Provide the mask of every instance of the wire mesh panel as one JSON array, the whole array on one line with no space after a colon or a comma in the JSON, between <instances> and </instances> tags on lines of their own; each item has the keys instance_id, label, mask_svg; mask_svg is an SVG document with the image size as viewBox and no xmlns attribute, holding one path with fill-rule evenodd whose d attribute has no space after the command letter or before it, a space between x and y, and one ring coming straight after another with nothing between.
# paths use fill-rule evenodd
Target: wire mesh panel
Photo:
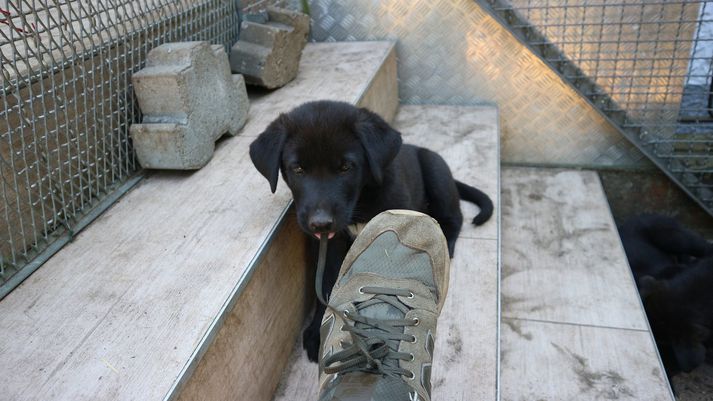
<instances>
[{"instance_id":1,"label":"wire mesh panel","mask_svg":"<svg viewBox=\"0 0 713 401\"><path fill-rule=\"evenodd\" d=\"M616 124L626 136L677 182L709 212L713 212L713 124L711 82L713 54L713 3L705 1L650 0L646 1L618 0L605 1L567 0L562 1L540 0L480 0L537 53Z\"/></svg>"},{"instance_id":2,"label":"wire mesh panel","mask_svg":"<svg viewBox=\"0 0 713 401\"><path fill-rule=\"evenodd\" d=\"M133 96L130 79L132 73L141 68L148 51L163 42L205 40L228 47L237 40L239 26L238 7L236 0L35 0L5 1L0 3L0 166L0 285L7 281L62 234L72 234L78 220L139 170L128 133L129 124L140 121L140 112Z\"/></svg>"}]
</instances>

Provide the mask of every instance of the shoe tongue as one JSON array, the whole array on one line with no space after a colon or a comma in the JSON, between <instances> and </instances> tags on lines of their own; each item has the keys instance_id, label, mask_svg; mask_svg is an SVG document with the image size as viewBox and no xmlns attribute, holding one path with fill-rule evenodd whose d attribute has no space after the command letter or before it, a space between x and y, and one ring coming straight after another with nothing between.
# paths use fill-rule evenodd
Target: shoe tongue
<instances>
[{"instance_id":1,"label":"shoe tongue","mask_svg":"<svg viewBox=\"0 0 713 401\"><path fill-rule=\"evenodd\" d=\"M392 305L385 302L381 302L364 308L359 310L359 314L365 317L382 320L395 320L404 318L404 313L400 310ZM387 345L392 349L396 351L399 347L399 340L387 340ZM356 327L365 329L376 332L382 332L381 330L374 328L370 328L370 326L360 323L356 323ZM403 332L404 328L399 326L399 331Z\"/></svg>"},{"instance_id":2,"label":"shoe tongue","mask_svg":"<svg viewBox=\"0 0 713 401\"><path fill-rule=\"evenodd\" d=\"M369 273L389 278L418 280L435 292L435 286L430 258L426 252L408 247L402 244L395 233L391 231L386 231L378 236L353 263L349 270L343 277L341 281L345 283L355 274L364 273Z\"/></svg>"},{"instance_id":3,"label":"shoe tongue","mask_svg":"<svg viewBox=\"0 0 713 401\"><path fill-rule=\"evenodd\" d=\"M359 313L363 316L383 320L404 319L404 314L402 311L388 303L383 302L377 304L366 307L360 310Z\"/></svg>"}]
</instances>

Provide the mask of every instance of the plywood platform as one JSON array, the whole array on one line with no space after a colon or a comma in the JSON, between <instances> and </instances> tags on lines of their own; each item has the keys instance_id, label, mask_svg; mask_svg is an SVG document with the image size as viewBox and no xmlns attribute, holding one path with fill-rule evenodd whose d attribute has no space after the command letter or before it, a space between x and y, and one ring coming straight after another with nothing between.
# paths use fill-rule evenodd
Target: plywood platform
<instances>
[{"instance_id":1,"label":"plywood platform","mask_svg":"<svg viewBox=\"0 0 713 401\"><path fill-rule=\"evenodd\" d=\"M468 222L478 212L475 206L462 201L462 207L466 221L456 246L455 257L452 261L449 292L439 322L433 368L433 400L495 400L497 392L498 327L499 203L499 151L498 116L496 107L414 106L401 106L395 118L395 126L403 134L404 142L424 146L437 151L445 158L457 179L481 189L490 195L496 207L494 217L482 227L474 227ZM317 365L308 361L299 341L296 345L281 384L274 400L289 401L315 400L317 392Z\"/></svg>"},{"instance_id":2,"label":"plywood platform","mask_svg":"<svg viewBox=\"0 0 713 401\"><path fill-rule=\"evenodd\" d=\"M528 400L672 400L672 396L650 332L622 246L597 174L591 171L579 171L521 168L505 168L502 179L502 274L501 399L505 401Z\"/></svg>"},{"instance_id":3,"label":"plywood platform","mask_svg":"<svg viewBox=\"0 0 713 401\"><path fill-rule=\"evenodd\" d=\"M248 123L238 137L220 141L212 161L198 172L154 172L50 260L0 303L0 373L3 383L0 400L158 400L175 398L219 331L262 260L271 261L267 249L280 230L291 197L283 183L273 196L266 181L253 167L247 153L248 145L278 114L309 100L334 99L364 105L370 102L384 106L375 110L389 119L397 105L394 44L390 42L357 42L310 44L305 49L298 78L284 88L252 99ZM277 364L276 359L256 358L252 376L229 377L231 384L243 381L271 394L269 370ZM251 327L261 331L286 315L301 320L301 301L276 310L265 325ZM247 296L249 304L274 306L274 299ZM293 330L272 330L268 332L293 338L298 327ZM254 276L267 280L282 277L278 271ZM245 324L244 314L228 320ZM292 293L283 289L273 296ZM299 257L291 251L282 257ZM260 309L250 309L253 318Z\"/></svg>"}]
</instances>

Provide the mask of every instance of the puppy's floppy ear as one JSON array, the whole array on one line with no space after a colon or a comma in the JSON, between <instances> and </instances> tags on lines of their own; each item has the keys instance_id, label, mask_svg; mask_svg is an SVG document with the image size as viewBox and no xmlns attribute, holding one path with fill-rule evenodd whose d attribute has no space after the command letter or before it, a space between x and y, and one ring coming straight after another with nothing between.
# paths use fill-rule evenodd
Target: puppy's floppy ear
<instances>
[{"instance_id":1,"label":"puppy's floppy ear","mask_svg":"<svg viewBox=\"0 0 713 401\"><path fill-rule=\"evenodd\" d=\"M283 148L287 137L287 131L285 124L287 118L283 113L275 120L260 134L256 140L251 143L249 152L252 162L260 173L269 181L272 193L276 191Z\"/></svg>"},{"instance_id":2,"label":"puppy's floppy ear","mask_svg":"<svg viewBox=\"0 0 713 401\"><path fill-rule=\"evenodd\" d=\"M371 173L377 184L381 184L383 180L383 170L391 163L398 153L402 143L401 134L392 127L378 115L364 108L359 108L358 114L354 129L356 134L365 150Z\"/></svg>"}]
</instances>

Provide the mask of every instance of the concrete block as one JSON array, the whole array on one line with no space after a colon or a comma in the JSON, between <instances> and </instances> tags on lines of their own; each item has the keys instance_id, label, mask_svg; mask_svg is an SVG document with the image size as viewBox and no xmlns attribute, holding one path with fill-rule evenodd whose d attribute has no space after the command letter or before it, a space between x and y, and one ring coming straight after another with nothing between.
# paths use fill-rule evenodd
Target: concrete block
<instances>
[{"instance_id":1,"label":"concrete block","mask_svg":"<svg viewBox=\"0 0 713 401\"><path fill-rule=\"evenodd\" d=\"M247 83L262 86L271 89L281 87L295 78L297 74L302 51L307 42L310 21L309 16L298 12L272 7L267 9L268 21L264 23L246 21L242 22L240 40L231 48L230 63L233 72L244 74Z\"/></svg>"},{"instance_id":2,"label":"concrete block","mask_svg":"<svg viewBox=\"0 0 713 401\"><path fill-rule=\"evenodd\" d=\"M211 45L207 42L176 42L162 45L151 50L148 55L146 67L132 75L132 81L143 117L142 124L133 124L129 129L139 161L143 168L189 170L202 168L211 159L215 146L215 141L224 134L236 135L246 122L249 105L243 76L231 74L228 58L221 45Z\"/></svg>"}]
</instances>

